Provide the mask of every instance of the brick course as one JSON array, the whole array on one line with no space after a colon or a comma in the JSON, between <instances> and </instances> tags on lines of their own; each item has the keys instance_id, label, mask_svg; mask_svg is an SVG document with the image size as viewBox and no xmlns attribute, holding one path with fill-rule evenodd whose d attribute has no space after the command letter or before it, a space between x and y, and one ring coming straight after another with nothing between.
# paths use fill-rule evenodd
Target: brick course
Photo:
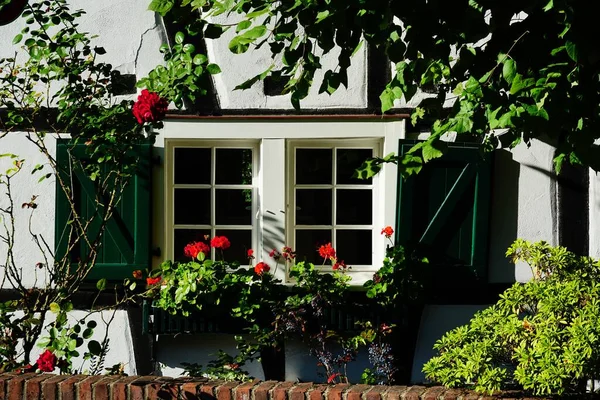
<instances>
[{"instance_id":1,"label":"brick course","mask_svg":"<svg viewBox=\"0 0 600 400\"><path fill-rule=\"evenodd\" d=\"M357 384L322 384L268 381L239 382L211 381L204 378L173 378L153 376L136 376L130 377L108 376L88 376L84 375L64 376L31 373L23 374L8 373L0 375L0 399L31 400L150 400L158 399L165 400L417 400L516 399L531 399L517 392L505 392L492 397L478 394L472 391L461 389L449 389L438 386L376 386ZM571 397L580 398L587 396Z\"/></svg>"}]
</instances>

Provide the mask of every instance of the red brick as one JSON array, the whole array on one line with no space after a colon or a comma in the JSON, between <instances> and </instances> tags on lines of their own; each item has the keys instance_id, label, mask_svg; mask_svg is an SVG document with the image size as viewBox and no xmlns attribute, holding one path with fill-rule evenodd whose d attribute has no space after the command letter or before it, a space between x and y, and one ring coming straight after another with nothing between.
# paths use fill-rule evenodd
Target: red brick
<instances>
[{"instance_id":1,"label":"red brick","mask_svg":"<svg viewBox=\"0 0 600 400\"><path fill-rule=\"evenodd\" d=\"M311 383L302 383L295 385L293 388L288 391L288 395L290 400L305 400L307 392L312 388L313 384Z\"/></svg>"},{"instance_id":2,"label":"red brick","mask_svg":"<svg viewBox=\"0 0 600 400\"><path fill-rule=\"evenodd\" d=\"M62 400L77 400L76 386L75 385L88 377L84 375L74 375L64 380L59 383L59 398Z\"/></svg>"},{"instance_id":3,"label":"red brick","mask_svg":"<svg viewBox=\"0 0 600 400\"><path fill-rule=\"evenodd\" d=\"M78 400L93 400L93 389L92 385L97 382L103 379L105 377L101 375L96 375L94 376L90 376L84 380L76 384L78 396Z\"/></svg>"},{"instance_id":4,"label":"red brick","mask_svg":"<svg viewBox=\"0 0 600 400\"><path fill-rule=\"evenodd\" d=\"M147 398L145 392L146 385L147 385L154 381L158 377L154 376L141 376L129 384L129 400L146 400Z\"/></svg>"},{"instance_id":5,"label":"red brick","mask_svg":"<svg viewBox=\"0 0 600 400\"><path fill-rule=\"evenodd\" d=\"M156 379L151 383L146 386L146 395L147 399L175 400L177 400L179 396L180 390L180 386L185 382L176 380L166 377L161 377Z\"/></svg>"},{"instance_id":6,"label":"red brick","mask_svg":"<svg viewBox=\"0 0 600 400\"><path fill-rule=\"evenodd\" d=\"M325 398L325 393L330 386L328 385L323 384L319 384L317 385L313 385L313 387L308 396L310 400L324 400Z\"/></svg>"},{"instance_id":7,"label":"red brick","mask_svg":"<svg viewBox=\"0 0 600 400\"><path fill-rule=\"evenodd\" d=\"M427 390L427 388L423 386L415 386L417 385L410 387L403 395L402 399L405 400L419 400L421 399L421 395Z\"/></svg>"},{"instance_id":8,"label":"red brick","mask_svg":"<svg viewBox=\"0 0 600 400\"><path fill-rule=\"evenodd\" d=\"M245 382L236 387L233 391L233 398L236 400L251 400L252 388L258 384L260 382L257 380L255 380L250 382Z\"/></svg>"},{"instance_id":9,"label":"red brick","mask_svg":"<svg viewBox=\"0 0 600 400\"><path fill-rule=\"evenodd\" d=\"M271 400L287 400L288 396L287 391L295 384L292 382L281 382L280 384L275 387L271 390ZM220 400L222 399L217 399Z\"/></svg>"},{"instance_id":10,"label":"red brick","mask_svg":"<svg viewBox=\"0 0 600 400\"><path fill-rule=\"evenodd\" d=\"M201 396L202 391L202 387L204 386L206 382L198 381L192 381L181 384L182 400L199 400Z\"/></svg>"},{"instance_id":11,"label":"red brick","mask_svg":"<svg viewBox=\"0 0 600 400\"><path fill-rule=\"evenodd\" d=\"M326 398L329 400L342 400L342 396L344 391L349 387L349 384L337 384L330 386L325 395L325 399Z\"/></svg>"},{"instance_id":12,"label":"red brick","mask_svg":"<svg viewBox=\"0 0 600 400\"><path fill-rule=\"evenodd\" d=\"M140 377L134 376L129 377L123 377L116 381L110 385L110 393L111 391L110 400L128 400L128 387L130 383L139 378Z\"/></svg>"},{"instance_id":13,"label":"red brick","mask_svg":"<svg viewBox=\"0 0 600 400\"><path fill-rule=\"evenodd\" d=\"M22 400L23 396L24 388L24 383L25 381L34 377L39 374L33 373L25 373L27 374L14 375L7 383L6 388L7 396L3 397L6 399L13 400Z\"/></svg>"},{"instance_id":14,"label":"red brick","mask_svg":"<svg viewBox=\"0 0 600 400\"><path fill-rule=\"evenodd\" d=\"M467 391L469 392L464 393L462 398L460 399L463 400L477 400L480 398L479 394L476 393L472 391Z\"/></svg>"},{"instance_id":15,"label":"red brick","mask_svg":"<svg viewBox=\"0 0 600 400\"><path fill-rule=\"evenodd\" d=\"M66 375L55 375L41 383L42 398L45 400L57 400L59 397L58 388L59 390L59 383L70 377Z\"/></svg>"},{"instance_id":16,"label":"red brick","mask_svg":"<svg viewBox=\"0 0 600 400\"><path fill-rule=\"evenodd\" d=\"M362 384L358 384L350 387L346 393L346 400L361 400L364 393L368 391L371 387L372 386Z\"/></svg>"},{"instance_id":17,"label":"red brick","mask_svg":"<svg viewBox=\"0 0 600 400\"><path fill-rule=\"evenodd\" d=\"M0 398L2 399L6 398L7 390L6 386L7 386L8 381L15 375L13 374L2 374L4 375L0 375Z\"/></svg>"},{"instance_id":18,"label":"red brick","mask_svg":"<svg viewBox=\"0 0 600 400\"><path fill-rule=\"evenodd\" d=\"M386 386L380 385L376 385L378 386L372 386L370 390L365 394L365 400L383 400L385 391L389 388Z\"/></svg>"},{"instance_id":19,"label":"red brick","mask_svg":"<svg viewBox=\"0 0 600 400\"><path fill-rule=\"evenodd\" d=\"M34 377L30 379L25 382L25 399L30 400L37 400L42 398L41 383L46 380L54 376L50 374L41 374L41 375Z\"/></svg>"},{"instance_id":20,"label":"red brick","mask_svg":"<svg viewBox=\"0 0 600 400\"><path fill-rule=\"evenodd\" d=\"M221 384L215 388L217 400L233 400L233 395L232 390L240 384L236 382L228 382L226 383Z\"/></svg>"},{"instance_id":21,"label":"red brick","mask_svg":"<svg viewBox=\"0 0 600 400\"><path fill-rule=\"evenodd\" d=\"M103 376L103 378L92 385L92 390L94 400L110 400L110 384L116 381L122 377L117 375L113 375L111 376Z\"/></svg>"},{"instance_id":22,"label":"red brick","mask_svg":"<svg viewBox=\"0 0 600 400\"><path fill-rule=\"evenodd\" d=\"M441 386L436 386L430 388L426 390L426 392L422 394L421 399L422 400L438 400L438 398L444 398L441 396L447 389Z\"/></svg>"},{"instance_id":23,"label":"red brick","mask_svg":"<svg viewBox=\"0 0 600 400\"><path fill-rule=\"evenodd\" d=\"M201 398L205 398L216 399L216 388L222 384L224 383L224 381L214 380L209 380L201 386L201 389L199 394Z\"/></svg>"},{"instance_id":24,"label":"red brick","mask_svg":"<svg viewBox=\"0 0 600 400\"><path fill-rule=\"evenodd\" d=\"M461 389L451 388L453 389L447 389L443 396L443 400L457 400L462 397L465 391Z\"/></svg>"},{"instance_id":25,"label":"red brick","mask_svg":"<svg viewBox=\"0 0 600 400\"><path fill-rule=\"evenodd\" d=\"M401 399L404 393L408 390L408 386L390 386L388 390L385 392L383 396L384 400L397 400Z\"/></svg>"},{"instance_id":26,"label":"red brick","mask_svg":"<svg viewBox=\"0 0 600 400\"><path fill-rule=\"evenodd\" d=\"M253 388L253 396L254 400L270 400L269 393L269 392L273 387L279 383L278 381L265 381L267 382L263 382Z\"/></svg>"}]
</instances>

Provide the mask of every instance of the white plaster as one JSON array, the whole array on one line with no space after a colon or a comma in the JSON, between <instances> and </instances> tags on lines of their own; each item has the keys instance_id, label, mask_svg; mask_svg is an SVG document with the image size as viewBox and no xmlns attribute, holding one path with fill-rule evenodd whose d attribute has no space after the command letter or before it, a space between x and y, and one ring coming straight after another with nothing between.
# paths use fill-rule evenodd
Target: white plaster
<instances>
[{"instance_id":1,"label":"white plaster","mask_svg":"<svg viewBox=\"0 0 600 400\"><path fill-rule=\"evenodd\" d=\"M20 271L20 281L25 287L42 286L46 285L45 274L46 268L36 268L37 263L45 263L45 256L48 262L52 262L51 255L48 251L42 252L35 243L32 233L46 241L53 251L54 243L55 184L54 176L39 182L38 181L44 174L52 172L47 163L47 159L32 143L28 141L25 132L14 132L0 139L0 154L7 153L12 153L24 160L22 170L11 180L12 194L14 205L15 233L14 232L15 244L13 249L15 267ZM0 240L0 265L5 266L7 262L8 249L6 243ZM0 157L0 169L1 173L12 167L13 159L6 157ZM5 187L0 187L0 206L7 206L8 202ZM49 135L45 142L51 154L55 154L55 140ZM34 210L27 208L22 208L22 204L30 202L33 196L37 196L35 202L38 207ZM1 267L0 274L4 288L11 288L10 283L4 279L5 268ZM32 169L38 164L46 165L42 171L32 175ZM6 235L4 226L0 225L0 235ZM0 224L5 224L10 229L9 220L3 220ZM7 216L0 215L0 219Z\"/></svg>"},{"instance_id":2,"label":"white plaster","mask_svg":"<svg viewBox=\"0 0 600 400\"><path fill-rule=\"evenodd\" d=\"M589 189L589 256L596 258L600 258L600 174L590 169L589 172L589 180L590 184Z\"/></svg>"},{"instance_id":3,"label":"white plaster","mask_svg":"<svg viewBox=\"0 0 600 400\"><path fill-rule=\"evenodd\" d=\"M425 382L425 377L422 371L423 364L436 354L432 347L444 334L450 330L467 323L474 315L478 311L487 307L480 305L429 305L424 308L421 320L413 361L411 383L421 383Z\"/></svg>"}]
</instances>

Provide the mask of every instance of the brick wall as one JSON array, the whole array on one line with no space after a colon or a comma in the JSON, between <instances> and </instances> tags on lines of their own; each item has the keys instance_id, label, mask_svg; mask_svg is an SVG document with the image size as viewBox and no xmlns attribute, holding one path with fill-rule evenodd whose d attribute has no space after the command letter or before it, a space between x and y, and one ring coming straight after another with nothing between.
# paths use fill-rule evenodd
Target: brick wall
<instances>
[{"instance_id":1,"label":"brick wall","mask_svg":"<svg viewBox=\"0 0 600 400\"><path fill-rule=\"evenodd\" d=\"M492 397L481 396L470 391L439 387L409 386L380 386L339 384L333 385L306 383L268 381L264 382L258 381L244 383L206 380L201 378L174 378L150 376L136 376L126 377L112 376L60 375L28 373L24 374L0 374L0 399L19 400L130 400L162 399L183 400L447 400L488 399ZM514 392L507 392L494 398L516 399L524 397Z\"/></svg>"}]
</instances>

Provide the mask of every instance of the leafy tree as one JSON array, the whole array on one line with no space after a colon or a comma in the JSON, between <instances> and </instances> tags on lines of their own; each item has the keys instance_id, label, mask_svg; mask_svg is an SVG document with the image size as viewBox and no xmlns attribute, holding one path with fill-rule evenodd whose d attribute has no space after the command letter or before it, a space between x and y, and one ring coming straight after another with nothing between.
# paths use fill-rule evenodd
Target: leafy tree
<instances>
[{"instance_id":1,"label":"leafy tree","mask_svg":"<svg viewBox=\"0 0 600 400\"><path fill-rule=\"evenodd\" d=\"M522 141L529 144L532 138L546 136L558 149L555 163L558 171L563 162L588 165L596 170L600 169L600 159L594 141L600 137L600 81L600 52L591 38L599 37L593 2L582 0L471 0L467 1L417 0L411 2L372 0L286 0L279 1L246 0L151 0L150 9L169 16L196 15L186 26L188 33L201 34L208 39L218 38L227 30L235 30L236 36L228 43L232 53L244 53L250 49L268 45L275 61L266 71L239 84L238 89L246 88L272 74L286 80L285 91L291 93L291 102L297 109L313 84L319 84L319 92L334 93L341 85L348 86L347 72L354 54L363 42L384 52L394 65L393 77L381 95L382 112L390 110L398 99L411 100L421 91L435 94L424 96L412 113L413 122L423 119L432 123L432 136L403 157L391 156L384 160L373 160L363 172L366 176L375 173L383 161L397 162L404 174L418 172L424 162L442 155L445 147L440 138L449 131L481 141L487 151L501 147L512 148ZM325 70L323 82L314 82L315 72L325 67L321 64L322 55L338 50L337 64ZM169 79L165 68L159 69L145 84L159 89L161 80ZM237 25L221 25L210 21L221 14L236 14ZM203 72L188 68L189 75ZM185 68L181 68L179 80L183 79ZM198 57L198 66L205 60Z\"/></svg>"}]
</instances>

